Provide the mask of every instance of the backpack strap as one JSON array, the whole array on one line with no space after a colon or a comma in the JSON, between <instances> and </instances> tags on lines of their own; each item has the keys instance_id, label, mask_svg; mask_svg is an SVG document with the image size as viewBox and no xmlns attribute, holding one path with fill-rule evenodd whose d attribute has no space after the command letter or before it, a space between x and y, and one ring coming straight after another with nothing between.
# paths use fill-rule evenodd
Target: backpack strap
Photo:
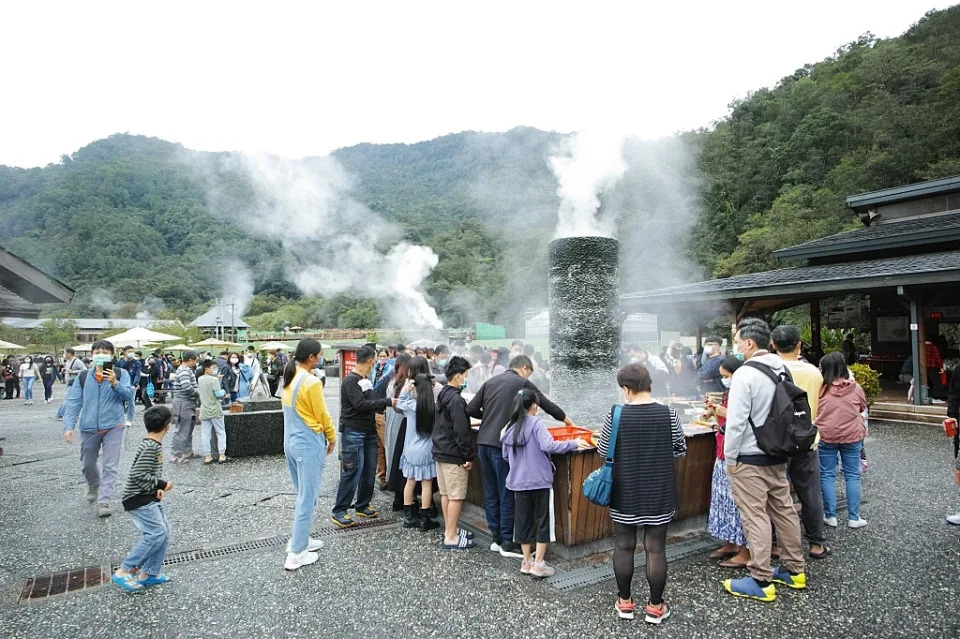
<instances>
[{"instance_id":1,"label":"backpack strap","mask_svg":"<svg viewBox=\"0 0 960 639\"><path fill-rule=\"evenodd\" d=\"M89 371L89 369L85 369L85 370L81 372L79 376L79 381L78 379L81 389L81 393L85 387L85 383L87 375Z\"/></svg>"},{"instance_id":2,"label":"backpack strap","mask_svg":"<svg viewBox=\"0 0 960 639\"><path fill-rule=\"evenodd\" d=\"M622 405L616 405L613 410L610 439L608 445L608 452L605 463L611 466L613 465L615 448L621 417L622 409Z\"/></svg>"}]
</instances>

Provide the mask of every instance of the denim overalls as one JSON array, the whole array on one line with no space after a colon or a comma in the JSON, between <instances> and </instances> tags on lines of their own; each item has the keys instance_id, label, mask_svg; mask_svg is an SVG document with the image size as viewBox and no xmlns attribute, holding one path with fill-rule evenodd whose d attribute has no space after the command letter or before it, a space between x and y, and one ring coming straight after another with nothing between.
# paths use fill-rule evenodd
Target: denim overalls
<instances>
[{"instance_id":1,"label":"denim overalls","mask_svg":"<svg viewBox=\"0 0 960 639\"><path fill-rule=\"evenodd\" d=\"M292 553L300 553L307 549L321 479L325 463L327 442L324 436L309 428L295 409L301 385L309 374L298 369L291 396L291 404L283 404L284 422L284 449L293 485L297 493L294 521L290 548Z\"/></svg>"}]
</instances>

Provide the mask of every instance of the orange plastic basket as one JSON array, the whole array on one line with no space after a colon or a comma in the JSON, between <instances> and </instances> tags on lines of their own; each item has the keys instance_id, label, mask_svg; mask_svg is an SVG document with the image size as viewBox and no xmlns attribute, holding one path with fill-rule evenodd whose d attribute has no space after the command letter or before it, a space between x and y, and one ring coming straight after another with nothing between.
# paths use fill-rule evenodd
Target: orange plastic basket
<instances>
[{"instance_id":1,"label":"orange plastic basket","mask_svg":"<svg viewBox=\"0 0 960 639\"><path fill-rule=\"evenodd\" d=\"M593 433L588 429L578 427L562 426L548 428L548 430L555 441L568 441L575 440L579 438L584 439L589 442Z\"/></svg>"}]
</instances>

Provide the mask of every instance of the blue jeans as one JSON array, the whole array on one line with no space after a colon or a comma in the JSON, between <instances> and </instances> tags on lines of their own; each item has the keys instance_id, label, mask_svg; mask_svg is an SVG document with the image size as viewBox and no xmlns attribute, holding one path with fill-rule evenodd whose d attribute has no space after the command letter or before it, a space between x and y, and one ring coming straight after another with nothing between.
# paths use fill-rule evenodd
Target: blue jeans
<instances>
[{"instance_id":1,"label":"blue jeans","mask_svg":"<svg viewBox=\"0 0 960 639\"><path fill-rule=\"evenodd\" d=\"M514 532L514 516L515 504L514 493L506 488L505 482L509 471L509 465L502 455L502 449L487 445L478 445L477 455L480 465L487 523L492 535L497 539L507 541L512 541Z\"/></svg>"},{"instance_id":2,"label":"blue jeans","mask_svg":"<svg viewBox=\"0 0 960 639\"><path fill-rule=\"evenodd\" d=\"M325 463L326 448L293 448L285 450L285 453L292 482L297 494L291 541L291 553L302 553L307 547L314 517L314 513Z\"/></svg>"},{"instance_id":3,"label":"blue jeans","mask_svg":"<svg viewBox=\"0 0 960 639\"><path fill-rule=\"evenodd\" d=\"M139 567L141 574L152 575L161 575L163 562L170 538L171 530L162 503L158 502L152 502L129 512L143 536L123 561L121 565L124 570L130 571L135 567Z\"/></svg>"},{"instance_id":4,"label":"blue jeans","mask_svg":"<svg viewBox=\"0 0 960 639\"><path fill-rule=\"evenodd\" d=\"M353 430L346 430L341 437L341 472L335 505L332 512L336 516L343 516L351 506L358 510L366 509L372 499L376 475L378 440L376 432L369 433Z\"/></svg>"},{"instance_id":5,"label":"blue jeans","mask_svg":"<svg viewBox=\"0 0 960 639\"><path fill-rule=\"evenodd\" d=\"M33 386L35 382L36 378L31 376L31 377L23 377L23 393L25 401L32 401L33 397Z\"/></svg>"},{"instance_id":6,"label":"blue jeans","mask_svg":"<svg viewBox=\"0 0 960 639\"><path fill-rule=\"evenodd\" d=\"M835 483L837 475L837 460L839 456L845 481L849 520L858 520L861 495L860 477L861 473L860 460L860 452L862 448L863 442L839 444L833 444L820 441L819 450L821 473L821 487L823 499L825 517L836 517L837 500Z\"/></svg>"}]
</instances>

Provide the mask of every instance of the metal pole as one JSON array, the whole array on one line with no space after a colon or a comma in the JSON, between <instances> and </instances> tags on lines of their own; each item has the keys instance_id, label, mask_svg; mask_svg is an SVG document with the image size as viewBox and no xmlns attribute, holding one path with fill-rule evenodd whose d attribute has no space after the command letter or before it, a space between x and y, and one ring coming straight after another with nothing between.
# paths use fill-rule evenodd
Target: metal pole
<instances>
[{"instance_id":1,"label":"metal pole","mask_svg":"<svg viewBox=\"0 0 960 639\"><path fill-rule=\"evenodd\" d=\"M910 319L912 360L914 395L913 403L918 406L922 404L923 395L922 388L921 369L919 336L919 313L918 304L915 299L910 298Z\"/></svg>"}]
</instances>

